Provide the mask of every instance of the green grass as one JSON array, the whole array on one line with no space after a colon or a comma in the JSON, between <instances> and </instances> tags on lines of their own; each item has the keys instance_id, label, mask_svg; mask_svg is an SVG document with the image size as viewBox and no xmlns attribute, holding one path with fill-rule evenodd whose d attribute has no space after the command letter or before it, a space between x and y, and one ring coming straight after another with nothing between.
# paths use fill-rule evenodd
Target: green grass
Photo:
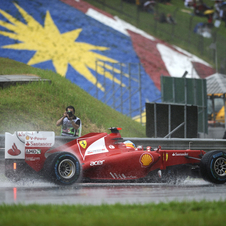
<instances>
[{"instance_id":1,"label":"green grass","mask_svg":"<svg viewBox=\"0 0 226 226\"><path fill-rule=\"evenodd\" d=\"M4 134L6 132L23 131L23 130L27 131L31 130L36 131L54 131L56 135L60 135L60 127L56 127L56 122L62 115L68 105L73 105L76 110L75 114L82 120L82 135L92 132L109 132L108 128L113 126L122 128L121 133L123 137L145 137L145 127L129 118L116 111L94 98L86 92L60 75L48 70L42 70L5 58L0 58L0 75L15 74L33 74L52 81L51 84L44 82L25 84L19 84L2 89L0 89L0 116L1 120L0 127L0 134Z\"/></svg>"},{"instance_id":2,"label":"green grass","mask_svg":"<svg viewBox=\"0 0 226 226\"><path fill-rule=\"evenodd\" d=\"M108 225L110 226L114 225L137 226L143 225L144 226L156 225L167 226L187 226L185 225L194 226L196 225L203 226L225 225L226 216L225 211L226 205L226 201L209 202L205 201L197 202L185 202L179 203L175 202L154 204L120 205L122 204L93 206L89 205L61 205L60 207L57 205L30 205L26 206L20 205L0 205L0 226L7 226L12 225L23 226L34 225L32 226L41 225L55 226L78 225L82 225L86 226L93 225L104 226Z\"/></svg>"}]
</instances>

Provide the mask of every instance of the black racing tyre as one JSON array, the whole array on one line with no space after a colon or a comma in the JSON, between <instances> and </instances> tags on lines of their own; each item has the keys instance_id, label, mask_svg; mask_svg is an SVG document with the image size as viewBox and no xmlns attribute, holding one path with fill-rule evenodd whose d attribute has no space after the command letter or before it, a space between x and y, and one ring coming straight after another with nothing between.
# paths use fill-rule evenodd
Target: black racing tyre
<instances>
[{"instance_id":1,"label":"black racing tyre","mask_svg":"<svg viewBox=\"0 0 226 226\"><path fill-rule=\"evenodd\" d=\"M200 165L200 171L203 179L212 183L218 184L222 184L226 182L226 152L220 151L215 151L217 150L208 152L202 157Z\"/></svg>"},{"instance_id":2,"label":"black racing tyre","mask_svg":"<svg viewBox=\"0 0 226 226\"><path fill-rule=\"evenodd\" d=\"M44 174L45 177L55 183L61 185L71 185L77 182L79 182L81 173L81 167L79 161L76 156L70 153L64 152L60 153L55 153L49 156L46 160L43 168Z\"/></svg>"}]
</instances>

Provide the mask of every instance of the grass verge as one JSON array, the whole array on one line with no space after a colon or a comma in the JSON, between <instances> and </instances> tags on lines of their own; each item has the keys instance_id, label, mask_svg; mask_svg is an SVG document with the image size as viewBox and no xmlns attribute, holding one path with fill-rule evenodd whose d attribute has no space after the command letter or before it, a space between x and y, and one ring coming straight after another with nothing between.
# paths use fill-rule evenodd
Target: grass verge
<instances>
[{"instance_id":1,"label":"grass verge","mask_svg":"<svg viewBox=\"0 0 226 226\"><path fill-rule=\"evenodd\" d=\"M60 127L56 127L56 122L62 115L68 105L73 105L76 110L75 114L82 120L82 135L92 132L110 132L106 129L113 126L122 128L121 133L123 137L145 137L145 127L126 116L114 110L105 104L93 97L73 83L61 76L49 70L38 69L16 61L5 58L0 58L0 75L19 74L33 74L52 81L51 84L44 82L38 82L26 84L19 84L5 88L0 89L0 116L1 120L0 127L0 134L4 134L5 132L24 131L54 131L56 135L60 135Z\"/></svg>"},{"instance_id":2,"label":"grass verge","mask_svg":"<svg viewBox=\"0 0 226 226\"><path fill-rule=\"evenodd\" d=\"M20 205L0 205L0 225L8 226L9 225L25 226L32 225L34 226L39 225L59 226L68 225L96 225L101 226L110 225L127 225L131 226L136 225L146 225L177 226L195 225L204 226L225 225L226 216L225 211L226 205L225 201L208 202L206 201L196 202L185 202L179 203L175 202L154 204L120 205L122 204L93 206L73 205L30 205L26 206Z\"/></svg>"}]
</instances>

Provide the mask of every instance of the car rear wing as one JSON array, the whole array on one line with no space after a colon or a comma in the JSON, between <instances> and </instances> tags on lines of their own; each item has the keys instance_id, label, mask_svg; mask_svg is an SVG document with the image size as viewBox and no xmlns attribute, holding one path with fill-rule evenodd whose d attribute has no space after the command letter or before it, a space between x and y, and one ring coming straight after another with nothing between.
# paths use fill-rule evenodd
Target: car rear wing
<instances>
[{"instance_id":1,"label":"car rear wing","mask_svg":"<svg viewBox=\"0 0 226 226\"><path fill-rule=\"evenodd\" d=\"M30 152L37 152L41 151L42 148L50 148L54 145L55 141L55 133L51 131L17 131L13 133L15 134L11 134L7 132L5 134L5 159L25 159L25 153Z\"/></svg>"}]
</instances>

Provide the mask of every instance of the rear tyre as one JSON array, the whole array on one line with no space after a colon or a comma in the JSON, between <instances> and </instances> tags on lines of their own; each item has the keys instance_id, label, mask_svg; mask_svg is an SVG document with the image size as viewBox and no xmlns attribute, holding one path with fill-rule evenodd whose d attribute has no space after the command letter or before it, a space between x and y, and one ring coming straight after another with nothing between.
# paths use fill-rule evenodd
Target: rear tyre
<instances>
[{"instance_id":1,"label":"rear tyre","mask_svg":"<svg viewBox=\"0 0 226 226\"><path fill-rule=\"evenodd\" d=\"M63 153L55 153L49 156L46 160L44 166L44 173L45 177L51 181L57 184L62 185L71 185L77 182L79 182L81 173L81 169L80 164L78 160L73 154L65 152L61 152Z\"/></svg>"},{"instance_id":2,"label":"rear tyre","mask_svg":"<svg viewBox=\"0 0 226 226\"><path fill-rule=\"evenodd\" d=\"M211 151L206 153L201 160L200 167L200 171L203 179L212 183L218 184L222 184L226 182L226 153L222 151L218 151L214 150L216 151Z\"/></svg>"}]
</instances>

